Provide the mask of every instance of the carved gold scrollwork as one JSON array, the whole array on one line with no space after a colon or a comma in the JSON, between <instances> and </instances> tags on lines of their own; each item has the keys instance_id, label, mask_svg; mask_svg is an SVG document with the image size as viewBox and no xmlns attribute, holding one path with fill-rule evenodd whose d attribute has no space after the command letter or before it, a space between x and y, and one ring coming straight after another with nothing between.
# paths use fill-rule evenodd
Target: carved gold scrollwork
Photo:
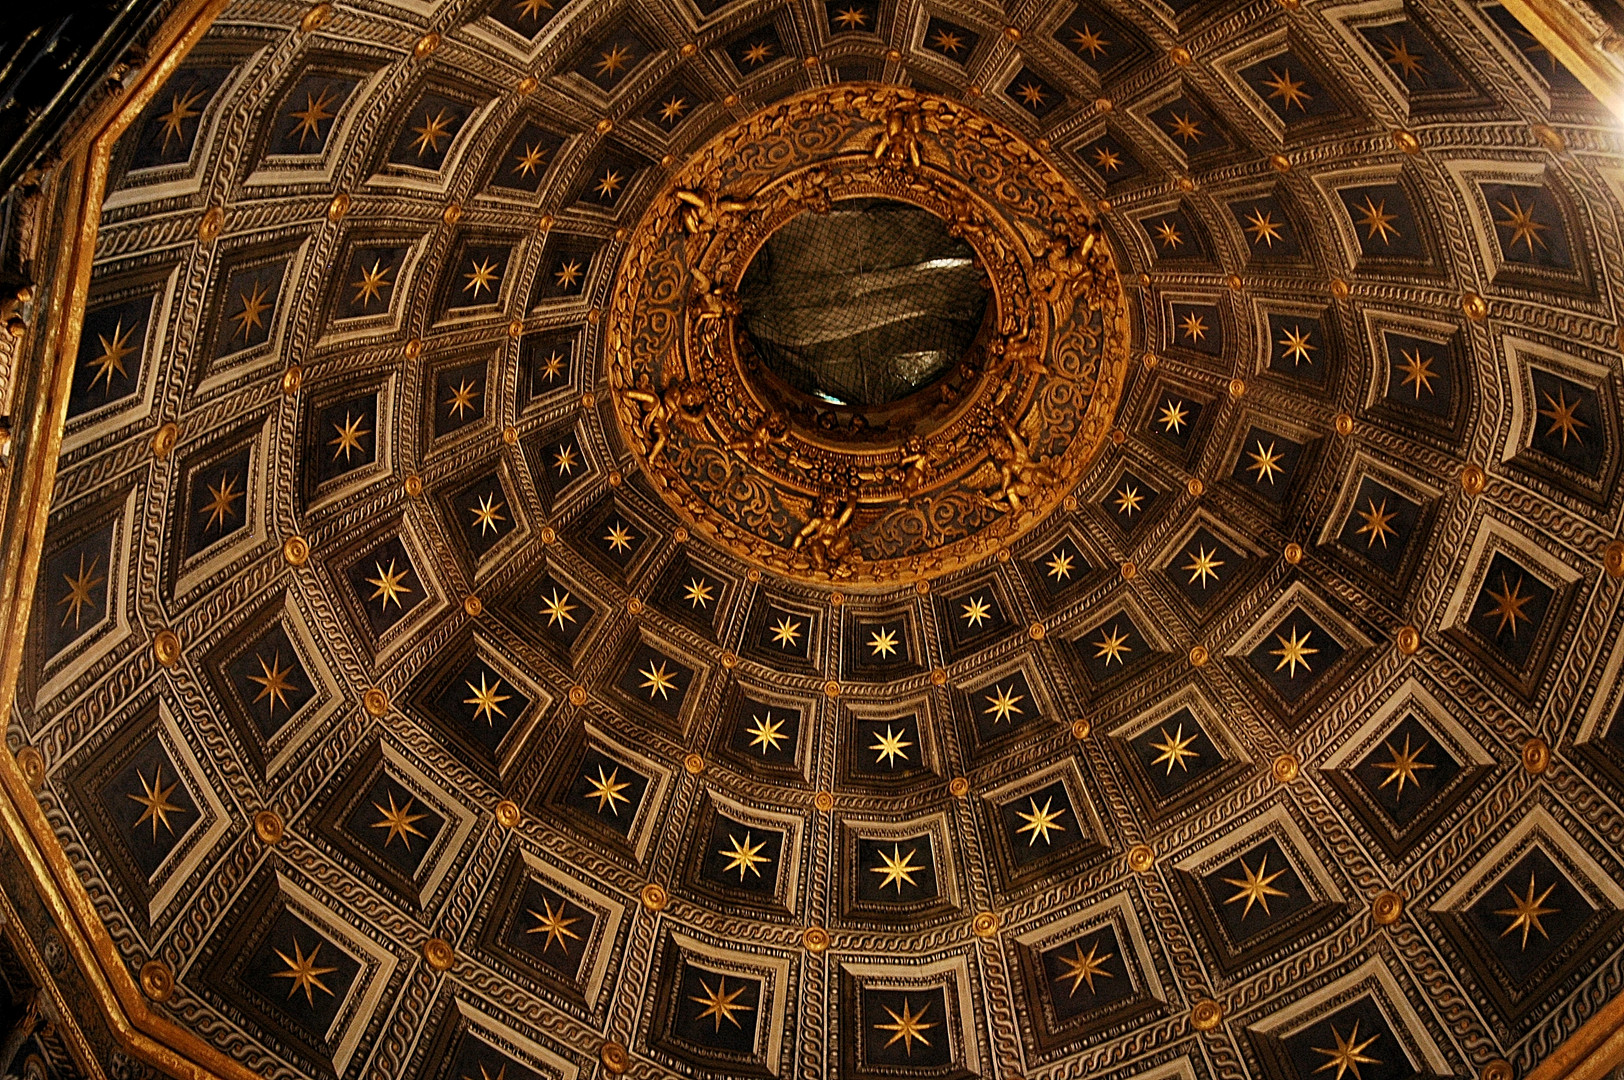
<instances>
[{"instance_id":1,"label":"carved gold scrollwork","mask_svg":"<svg viewBox=\"0 0 1624 1080\"><path fill-rule=\"evenodd\" d=\"M845 85L789 98L718 136L677 173L643 216L620 271L608 321L608 374L621 431L658 490L700 531L733 553L781 574L806 580L870 584L929 578L1003 547L1055 508L1105 442L1127 365L1124 305L1116 270L1089 203L1031 147L1009 130L953 101L897 87ZM752 257L771 234L798 215L827 213L842 200L876 198L907 203L935 214L971 246L990 288L993 317L955 373L919 393L925 404L875 423L861 413L793 403L763 391L741 338L737 290Z\"/></svg>"}]
</instances>

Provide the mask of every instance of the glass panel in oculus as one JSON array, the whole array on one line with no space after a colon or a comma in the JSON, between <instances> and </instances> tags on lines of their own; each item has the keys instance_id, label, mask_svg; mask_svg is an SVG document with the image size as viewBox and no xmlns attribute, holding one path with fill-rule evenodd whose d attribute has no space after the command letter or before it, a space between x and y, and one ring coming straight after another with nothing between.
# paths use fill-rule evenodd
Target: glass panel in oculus
<instances>
[{"instance_id":1,"label":"glass panel in oculus","mask_svg":"<svg viewBox=\"0 0 1624 1080\"><path fill-rule=\"evenodd\" d=\"M915 393L951 370L971 346L981 328L990 297L970 244L949 234L946 223L926 210L889 199L845 200L827 214L800 214L774 233L752 260L739 288L745 333L764 366L797 390L827 403L861 407L888 404Z\"/></svg>"}]
</instances>

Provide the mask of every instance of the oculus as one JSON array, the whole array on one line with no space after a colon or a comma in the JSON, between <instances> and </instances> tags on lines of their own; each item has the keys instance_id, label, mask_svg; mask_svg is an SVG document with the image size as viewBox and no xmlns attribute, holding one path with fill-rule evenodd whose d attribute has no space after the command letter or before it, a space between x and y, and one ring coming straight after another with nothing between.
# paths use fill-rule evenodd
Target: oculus
<instances>
[{"instance_id":1,"label":"oculus","mask_svg":"<svg viewBox=\"0 0 1624 1080\"><path fill-rule=\"evenodd\" d=\"M654 200L638 226L616 283L608 325L609 378L620 427L656 487L691 524L725 549L789 578L877 584L931 577L965 564L1024 533L1058 504L1103 445L1126 368L1126 323L1120 283L1090 204L1019 136L955 102L902 88L845 84L792 97L723 133L693 157Z\"/></svg>"}]
</instances>

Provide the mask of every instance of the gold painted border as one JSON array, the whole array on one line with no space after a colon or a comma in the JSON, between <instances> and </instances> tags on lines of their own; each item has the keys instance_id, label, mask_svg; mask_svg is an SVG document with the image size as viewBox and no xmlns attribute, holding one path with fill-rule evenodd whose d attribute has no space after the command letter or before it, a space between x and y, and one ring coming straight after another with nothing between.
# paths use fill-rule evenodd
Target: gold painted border
<instances>
[{"instance_id":1,"label":"gold painted border","mask_svg":"<svg viewBox=\"0 0 1624 1080\"><path fill-rule=\"evenodd\" d=\"M1624 49L1624 41L1616 32L1608 31L1599 36L1573 5L1583 0L1502 0L1503 6L1595 96L1620 119L1624 121L1624 69L1620 59L1610 55L1604 44L1619 39Z\"/></svg>"},{"instance_id":2,"label":"gold painted border","mask_svg":"<svg viewBox=\"0 0 1624 1080\"><path fill-rule=\"evenodd\" d=\"M6 512L0 545L0 701L10 703L15 695L55 477L112 151L121 134L133 123L226 6L228 0L182 0L153 33L149 52L153 58L133 81L96 109L60 151L61 164L39 198L45 200L36 241L41 264L49 269L48 304L20 344L17 372L17 439L7 481ZM14 755L0 753L0 834L15 850L114 1037L132 1055L176 1077L251 1080L255 1074L150 1006L112 941L42 811ZM46 988L69 1047L90 1076L106 1075L58 989L31 948L19 951ZM66 257L57 262L48 257L54 235L66 246ZM0 897L0 909L14 921L12 904Z\"/></svg>"},{"instance_id":3,"label":"gold painted border","mask_svg":"<svg viewBox=\"0 0 1624 1080\"><path fill-rule=\"evenodd\" d=\"M14 698L48 516L112 150L120 135L142 112L230 0L183 0L153 35L153 59L136 80L95 111L79 133L65 145L56 179L39 197L67 212L43 211L42 236L61 218L61 233L73 243L66 259L53 267L49 306L28 335L43 334L42 363L33 366L21 355L14 369L25 383L14 388L27 413L20 410L14 464L7 469L4 515L0 520L0 703ZM151 1007L115 947L41 809L14 755L0 753L0 832L24 864L34 887L116 1039L131 1055L184 1080L255 1080L257 1075ZM1503 0L1506 6L1596 95L1624 118L1624 72L1604 55L1583 22L1559 0ZM1525 1080L1602 1080L1624 1060L1624 996L1622 992L1547 1057ZM37 950L21 932L16 907L0 889L0 925L31 974L43 986L75 1060L90 1077L106 1076Z\"/></svg>"}]
</instances>

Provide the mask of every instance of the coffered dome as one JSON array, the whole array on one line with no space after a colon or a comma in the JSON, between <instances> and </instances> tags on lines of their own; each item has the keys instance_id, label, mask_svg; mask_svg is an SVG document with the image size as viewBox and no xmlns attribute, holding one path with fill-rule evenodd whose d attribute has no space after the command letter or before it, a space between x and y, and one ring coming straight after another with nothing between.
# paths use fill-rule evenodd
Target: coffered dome
<instances>
[{"instance_id":1,"label":"coffered dome","mask_svg":"<svg viewBox=\"0 0 1624 1080\"><path fill-rule=\"evenodd\" d=\"M1624 669L1617 292L1624 190L1617 122L1501 3L1190 0L997 5L909 0L359 0L338 4L232 0L164 76L112 150L76 354L55 385L61 437L9 736L37 767L41 874L84 927L91 999L128 1020L100 1052L119 1076L188 1062L217 1075L503 1079L591 1077L1553 1078L1624 981Z\"/></svg>"}]
</instances>

